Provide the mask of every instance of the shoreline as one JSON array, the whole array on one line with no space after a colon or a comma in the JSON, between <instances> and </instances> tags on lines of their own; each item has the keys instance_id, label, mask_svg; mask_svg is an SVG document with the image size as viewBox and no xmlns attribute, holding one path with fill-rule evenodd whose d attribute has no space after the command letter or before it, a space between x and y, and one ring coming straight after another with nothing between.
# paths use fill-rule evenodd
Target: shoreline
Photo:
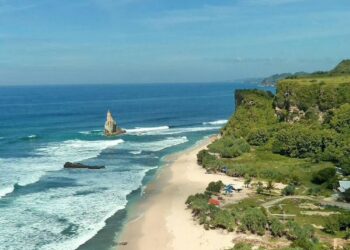
<instances>
[{"instance_id":1,"label":"shoreline","mask_svg":"<svg viewBox=\"0 0 350 250\"><path fill-rule=\"evenodd\" d=\"M243 185L243 180L230 177L218 174L206 174L205 170L197 164L197 153L204 148L214 140L217 136L212 136L198 142L197 144L190 148L180 152L172 154L166 157L164 165L155 178L146 188L144 198L135 206L134 214L130 216L121 233L118 242L128 244L115 246L119 250L135 250L140 249L144 250L185 249L201 250L224 249L233 246L233 241L234 235L223 230L206 230L194 220L190 211L186 208L185 201L189 195L204 191L209 182L221 180L225 183L238 183ZM234 198L239 200L247 196L244 192Z\"/></svg>"}]
</instances>

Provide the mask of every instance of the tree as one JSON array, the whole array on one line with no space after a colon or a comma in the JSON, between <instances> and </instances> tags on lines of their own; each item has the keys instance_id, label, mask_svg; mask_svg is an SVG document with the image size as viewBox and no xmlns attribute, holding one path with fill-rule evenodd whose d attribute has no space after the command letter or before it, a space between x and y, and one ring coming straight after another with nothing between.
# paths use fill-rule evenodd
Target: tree
<instances>
[{"instance_id":1,"label":"tree","mask_svg":"<svg viewBox=\"0 0 350 250\"><path fill-rule=\"evenodd\" d=\"M349 133L350 131L350 104L348 103L346 103L334 111L334 115L331 120L330 123L330 124L333 128L339 132L344 133Z\"/></svg>"},{"instance_id":2,"label":"tree","mask_svg":"<svg viewBox=\"0 0 350 250\"><path fill-rule=\"evenodd\" d=\"M248 188L252 180L252 179L249 174L246 174L244 178L245 179L244 182L245 187L247 187Z\"/></svg>"},{"instance_id":3,"label":"tree","mask_svg":"<svg viewBox=\"0 0 350 250\"><path fill-rule=\"evenodd\" d=\"M313 174L312 181L313 183L318 184L322 184L334 178L336 174L336 169L332 167L329 167L322 169L317 172Z\"/></svg>"},{"instance_id":4,"label":"tree","mask_svg":"<svg viewBox=\"0 0 350 250\"><path fill-rule=\"evenodd\" d=\"M222 181L218 181L216 182L210 182L206 189L206 191L215 193L219 193L224 186L225 186Z\"/></svg>"},{"instance_id":5,"label":"tree","mask_svg":"<svg viewBox=\"0 0 350 250\"><path fill-rule=\"evenodd\" d=\"M258 194L262 194L264 190L263 187L263 183L262 182L258 182L256 192Z\"/></svg>"},{"instance_id":6,"label":"tree","mask_svg":"<svg viewBox=\"0 0 350 250\"><path fill-rule=\"evenodd\" d=\"M286 196L290 196L295 194L295 186L291 184L287 185L282 191L282 195Z\"/></svg>"},{"instance_id":7,"label":"tree","mask_svg":"<svg viewBox=\"0 0 350 250\"><path fill-rule=\"evenodd\" d=\"M274 189L274 185L272 180L269 180L266 187L266 191L267 189L270 195L272 193L270 192Z\"/></svg>"}]
</instances>

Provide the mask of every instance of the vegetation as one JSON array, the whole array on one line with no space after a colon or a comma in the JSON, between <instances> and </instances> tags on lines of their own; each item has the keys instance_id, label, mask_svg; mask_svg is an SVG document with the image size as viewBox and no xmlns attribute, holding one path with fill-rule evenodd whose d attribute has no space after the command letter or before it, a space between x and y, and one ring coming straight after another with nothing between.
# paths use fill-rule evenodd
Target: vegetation
<instances>
[{"instance_id":1,"label":"vegetation","mask_svg":"<svg viewBox=\"0 0 350 250\"><path fill-rule=\"evenodd\" d=\"M225 185L221 182L223 181L218 181L216 182L210 182L207 188L206 187L206 191L215 193L219 193L224 186Z\"/></svg>"},{"instance_id":2,"label":"vegetation","mask_svg":"<svg viewBox=\"0 0 350 250\"><path fill-rule=\"evenodd\" d=\"M331 186L335 181L334 182L336 174L336 169L331 167L327 167L329 168L325 168L318 171L313 174L312 182L316 183L317 184L322 184L328 182Z\"/></svg>"},{"instance_id":3,"label":"vegetation","mask_svg":"<svg viewBox=\"0 0 350 250\"><path fill-rule=\"evenodd\" d=\"M282 191L282 195L287 196L294 195L295 193L295 186L292 184L290 184L286 186Z\"/></svg>"},{"instance_id":4,"label":"vegetation","mask_svg":"<svg viewBox=\"0 0 350 250\"><path fill-rule=\"evenodd\" d=\"M345 60L330 72L318 72L311 74L293 75L278 82L276 94L259 90L239 90L235 92L236 104L236 112L221 131L221 138L210 145L207 150L202 150L198 155L198 163L210 172L219 171L234 177L244 177L244 185L255 187L256 191L253 196L238 203L221 207L207 204L212 194L219 194L223 187L223 183L210 183L205 193L192 196L185 202L205 228L222 228L231 231L236 230L265 236L267 230L272 237L285 237L292 242L290 249L329 249L319 242L318 235L325 242L335 237L347 239L350 235L350 214L345 210L319 204L312 198L308 201L289 196L297 195L330 196L337 187L339 179L350 175L350 60ZM263 203L279 195L286 196L284 201L266 209ZM275 192L275 182L281 182L287 185L279 192ZM251 249L250 244L237 244L233 249ZM342 194L344 200L350 202L350 189ZM286 214L292 215L287 221L280 216Z\"/></svg>"},{"instance_id":5,"label":"vegetation","mask_svg":"<svg viewBox=\"0 0 350 250\"><path fill-rule=\"evenodd\" d=\"M345 201L350 202L350 188L346 190L342 195L342 197Z\"/></svg>"},{"instance_id":6,"label":"vegetation","mask_svg":"<svg viewBox=\"0 0 350 250\"><path fill-rule=\"evenodd\" d=\"M209 151L213 153L219 153L221 157L226 158L232 158L237 157L245 153L250 151L250 145L243 139L234 139L236 138L230 136L226 136L216 141L209 146Z\"/></svg>"}]
</instances>

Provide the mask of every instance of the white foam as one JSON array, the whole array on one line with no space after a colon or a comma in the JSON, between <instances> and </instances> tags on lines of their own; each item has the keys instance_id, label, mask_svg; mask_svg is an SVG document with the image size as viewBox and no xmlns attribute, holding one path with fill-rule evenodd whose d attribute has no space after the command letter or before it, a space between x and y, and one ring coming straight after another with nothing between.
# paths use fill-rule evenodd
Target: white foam
<instances>
[{"instance_id":1,"label":"white foam","mask_svg":"<svg viewBox=\"0 0 350 250\"><path fill-rule=\"evenodd\" d=\"M160 131L152 131L146 132L142 135L173 135L185 133L197 132L206 131L217 130L221 128L222 127L216 126L199 126L201 127L196 127L178 128L172 128L168 130Z\"/></svg>"},{"instance_id":2,"label":"white foam","mask_svg":"<svg viewBox=\"0 0 350 250\"><path fill-rule=\"evenodd\" d=\"M104 140L94 141L72 140L65 141L61 143L51 143L44 147L37 149L33 157L21 158L5 158L7 159L0 158L1 173L0 178L0 197L12 192L16 183L21 186L25 186L36 182L49 171L54 171L62 169L63 164L68 161L79 161L98 156L101 151L107 148L116 146L124 142L123 140L120 139L116 140Z\"/></svg>"},{"instance_id":3,"label":"white foam","mask_svg":"<svg viewBox=\"0 0 350 250\"><path fill-rule=\"evenodd\" d=\"M207 122L203 122L203 125L222 125L227 123L229 121L227 120L221 119L223 120L219 120Z\"/></svg>"},{"instance_id":4,"label":"white foam","mask_svg":"<svg viewBox=\"0 0 350 250\"><path fill-rule=\"evenodd\" d=\"M130 151L131 154L137 155L142 153L142 150L139 150L135 151Z\"/></svg>"},{"instance_id":5,"label":"white foam","mask_svg":"<svg viewBox=\"0 0 350 250\"><path fill-rule=\"evenodd\" d=\"M89 131L81 131L78 133L85 135L91 135L95 134L102 135L103 133L103 131L101 130L93 130Z\"/></svg>"},{"instance_id":6,"label":"white foam","mask_svg":"<svg viewBox=\"0 0 350 250\"><path fill-rule=\"evenodd\" d=\"M146 151L155 152L163 150L167 148L182 144L188 141L187 137L186 136L182 136L180 137L166 137L165 139L156 141L146 142L126 142L126 143L122 145L122 148L128 149L134 151L140 151L138 150Z\"/></svg>"},{"instance_id":7,"label":"white foam","mask_svg":"<svg viewBox=\"0 0 350 250\"><path fill-rule=\"evenodd\" d=\"M0 190L0 198L6 196L8 194L13 192L14 190L14 186L7 186L7 187L5 186L4 188Z\"/></svg>"},{"instance_id":8,"label":"white foam","mask_svg":"<svg viewBox=\"0 0 350 250\"><path fill-rule=\"evenodd\" d=\"M127 201L126 196L132 191L140 187L142 180L147 172L157 167L147 167L139 165L130 166L130 171L79 172L75 173L61 172L62 177L72 178L76 179L78 185L49 189L44 192L36 192L20 196L9 206L2 207L0 221L0 225L6 225L6 229L0 231L0 249L75 249L91 238L101 229L105 226L105 221L119 210L125 208ZM61 234L71 225L75 226L73 234ZM75 194L86 192L88 194L80 195ZM20 239L15 236L21 235Z\"/></svg>"},{"instance_id":9,"label":"white foam","mask_svg":"<svg viewBox=\"0 0 350 250\"><path fill-rule=\"evenodd\" d=\"M141 134L154 131L161 131L168 130L169 128L169 126L161 126L157 127L137 127L133 129L126 129L126 132L130 134Z\"/></svg>"}]
</instances>

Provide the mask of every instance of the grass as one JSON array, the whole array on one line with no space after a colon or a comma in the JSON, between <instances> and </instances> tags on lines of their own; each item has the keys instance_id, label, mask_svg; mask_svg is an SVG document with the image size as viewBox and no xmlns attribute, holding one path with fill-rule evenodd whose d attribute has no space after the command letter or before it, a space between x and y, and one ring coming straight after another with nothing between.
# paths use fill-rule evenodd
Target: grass
<instances>
[{"instance_id":1,"label":"grass","mask_svg":"<svg viewBox=\"0 0 350 250\"><path fill-rule=\"evenodd\" d=\"M300 225L315 225L319 226L324 227L328 216L326 215L316 215L318 214L310 215L302 214L303 211L329 213L327 212L344 213L347 211L340 208L328 206L322 206L317 202L309 200L301 199L287 199L269 208L269 211L273 214L292 214L297 215L293 219ZM337 237L341 238L345 236L345 232L338 232L334 235L330 235L326 233L320 229L316 229L316 231L320 236L325 237L331 239ZM315 209L306 208L299 206L303 204L310 204L314 205ZM318 210L316 207L319 207Z\"/></svg>"},{"instance_id":2,"label":"grass","mask_svg":"<svg viewBox=\"0 0 350 250\"><path fill-rule=\"evenodd\" d=\"M321 83L336 85L346 83L350 83L350 75L332 76L323 76L319 75L321 76L304 76L306 77L301 76L295 79L285 79L280 81L280 83L289 83L308 84L323 84Z\"/></svg>"},{"instance_id":3,"label":"grass","mask_svg":"<svg viewBox=\"0 0 350 250\"><path fill-rule=\"evenodd\" d=\"M276 182L281 182L287 184L289 183L291 179L296 177L300 182L303 187L299 188L300 192L305 194L309 188L315 188L319 187L323 192L324 195L329 195L331 192L322 188L320 185L313 184L311 181L312 173L320 169L333 166L333 164L329 162L314 163L307 159L292 158L273 153L270 151L263 148L259 148L235 158L229 159L223 159L223 163L227 166L228 170L235 171L238 166L260 179L264 180L271 179Z\"/></svg>"}]
</instances>

